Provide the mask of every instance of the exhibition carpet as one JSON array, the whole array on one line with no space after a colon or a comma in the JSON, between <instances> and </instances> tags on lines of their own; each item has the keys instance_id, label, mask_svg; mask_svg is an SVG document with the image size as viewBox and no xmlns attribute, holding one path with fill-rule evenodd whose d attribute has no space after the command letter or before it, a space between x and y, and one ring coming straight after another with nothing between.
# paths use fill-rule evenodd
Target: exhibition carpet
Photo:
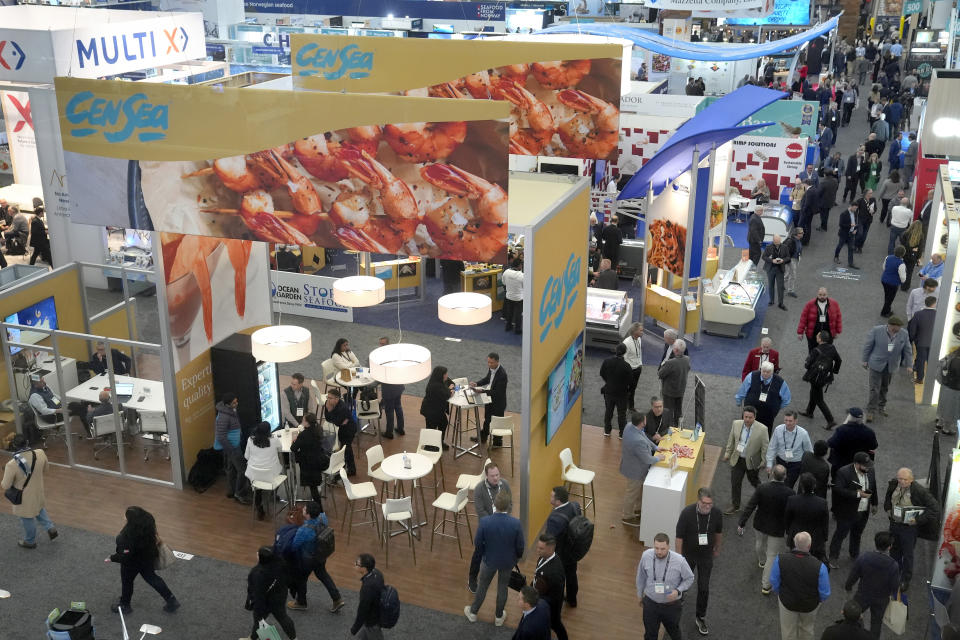
<instances>
[{"instance_id":1,"label":"exhibition carpet","mask_svg":"<svg viewBox=\"0 0 960 640\"><path fill-rule=\"evenodd\" d=\"M32 550L20 549L15 542L22 534L19 519L7 514L0 514L0 547L3 557L0 570L0 588L11 592L11 598L0 601L0 629L6 629L0 637L43 638L46 617L53 608L66 609L75 601L85 602L93 617L97 640L120 640L123 636L119 616L108 609L120 592L119 566L102 561L116 549L112 537L59 525L60 537L51 543L43 533L38 536L38 549ZM244 608L249 567L197 556L189 560L179 560L170 568L160 573L182 605L175 614L162 612L163 600L139 577L135 583L131 614L125 618L131 638L139 638L137 631L144 622L160 626L164 633L159 637L174 640L210 639L224 640L248 637L253 617ZM387 633L390 639L422 639L424 629L429 629L434 637L470 640L508 636L514 629L499 629L481 621L471 625L463 617L403 604L398 625ZM347 605L337 614L328 613L329 596L317 580L312 578L308 588L309 610L289 612L301 638L315 637L320 628L325 638L348 638L359 598L353 584L337 584ZM251 567L256 557L256 549L250 549ZM390 572L387 568L385 578L390 584ZM190 554L190 548L176 549Z\"/></svg>"}]
</instances>

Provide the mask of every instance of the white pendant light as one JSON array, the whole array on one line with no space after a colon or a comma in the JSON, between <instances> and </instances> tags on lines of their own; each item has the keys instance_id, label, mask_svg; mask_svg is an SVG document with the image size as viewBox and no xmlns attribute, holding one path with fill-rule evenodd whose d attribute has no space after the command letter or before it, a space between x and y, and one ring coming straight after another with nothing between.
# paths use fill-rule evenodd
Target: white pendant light
<instances>
[{"instance_id":1,"label":"white pendant light","mask_svg":"<svg viewBox=\"0 0 960 640\"><path fill-rule=\"evenodd\" d=\"M312 343L310 331L302 327L291 325L277 325L263 328L256 331L251 335L252 345L252 354L256 360L276 363L297 361L308 357L312 350Z\"/></svg>"},{"instance_id":2,"label":"white pendant light","mask_svg":"<svg viewBox=\"0 0 960 640\"><path fill-rule=\"evenodd\" d=\"M373 306L385 300L385 284L382 279L371 276L357 276L340 278L333 282L333 300L340 305L350 307L362 307Z\"/></svg>"},{"instance_id":3,"label":"white pendant light","mask_svg":"<svg viewBox=\"0 0 960 640\"><path fill-rule=\"evenodd\" d=\"M440 320L449 324L460 325L472 325L484 323L492 317L492 301L489 296L473 292L458 292L442 296L438 300L438 316Z\"/></svg>"},{"instance_id":4,"label":"white pendant light","mask_svg":"<svg viewBox=\"0 0 960 640\"><path fill-rule=\"evenodd\" d=\"M369 355L369 364L371 376L379 382L391 384L404 384L417 382L426 378L430 375L432 368L430 351L424 347L409 343L397 343L376 348Z\"/></svg>"}]
</instances>

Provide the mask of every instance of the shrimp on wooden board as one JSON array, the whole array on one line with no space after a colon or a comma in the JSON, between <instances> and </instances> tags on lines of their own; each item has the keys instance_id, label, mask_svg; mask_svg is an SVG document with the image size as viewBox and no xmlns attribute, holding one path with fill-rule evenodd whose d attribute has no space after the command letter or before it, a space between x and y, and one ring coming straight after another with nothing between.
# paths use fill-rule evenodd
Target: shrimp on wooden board
<instances>
[{"instance_id":1,"label":"shrimp on wooden board","mask_svg":"<svg viewBox=\"0 0 960 640\"><path fill-rule=\"evenodd\" d=\"M568 89L559 92L556 97L560 103L573 109L576 113L570 118L560 123L558 130L562 143L576 156L590 158L607 158L617 147L619 139L619 110L610 103L578 90Z\"/></svg>"},{"instance_id":2,"label":"shrimp on wooden board","mask_svg":"<svg viewBox=\"0 0 960 640\"><path fill-rule=\"evenodd\" d=\"M586 76L590 73L592 64L588 58L581 60L570 60L533 63L531 69L533 76L544 88L553 89L562 89L574 87Z\"/></svg>"},{"instance_id":3,"label":"shrimp on wooden board","mask_svg":"<svg viewBox=\"0 0 960 640\"><path fill-rule=\"evenodd\" d=\"M246 289L246 272L252 248L252 242L247 240L229 239L224 241L234 271L235 289L234 296L237 313L239 317L244 317L245 313Z\"/></svg>"},{"instance_id":4,"label":"shrimp on wooden board","mask_svg":"<svg viewBox=\"0 0 960 640\"><path fill-rule=\"evenodd\" d=\"M303 138L293 143L293 153L302 166L312 175L321 180L334 182L347 178L350 174L336 156L336 151L342 147L345 140L375 156L382 136L382 129L379 125L354 127L328 134L319 134ZM335 135L342 139L335 139Z\"/></svg>"},{"instance_id":5,"label":"shrimp on wooden board","mask_svg":"<svg viewBox=\"0 0 960 640\"><path fill-rule=\"evenodd\" d=\"M453 121L449 122L430 122L391 124L384 126L384 138L400 158L410 163L430 162L446 159L466 138L467 126L465 121Z\"/></svg>"},{"instance_id":6,"label":"shrimp on wooden board","mask_svg":"<svg viewBox=\"0 0 960 640\"><path fill-rule=\"evenodd\" d=\"M440 250L441 255L457 255L466 260L486 261L494 258L505 247L506 235L503 230L507 222L507 194L501 187L455 166L446 164L433 164L420 168L422 178L449 194L426 213L423 220L431 238Z\"/></svg>"},{"instance_id":7,"label":"shrimp on wooden board","mask_svg":"<svg viewBox=\"0 0 960 640\"><path fill-rule=\"evenodd\" d=\"M201 294L204 327L208 342L213 340L212 295L211 275L207 265L207 257L221 244L221 239L206 236L184 235L176 248L176 254L168 276L170 282L188 273L193 274Z\"/></svg>"},{"instance_id":8,"label":"shrimp on wooden board","mask_svg":"<svg viewBox=\"0 0 960 640\"><path fill-rule=\"evenodd\" d=\"M547 106L521 85L513 81L500 78L493 85L493 95L495 99L503 99L512 103L510 122L510 153L523 155L538 155L550 142L555 132L554 120Z\"/></svg>"},{"instance_id":9,"label":"shrimp on wooden board","mask_svg":"<svg viewBox=\"0 0 960 640\"><path fill-rule=\"evenodd\" d=\"M397 254L406 242L414 237L420 217L419 207L408 185L402 180L396 177L383 165L366 152L357 148L345 147L338 152L338 156L354 177L359 179L364 185L362 189L352 192L344 191L331 206L330 217L336 228L336 236L349 247L361 250Z\"/></svg>"}]
</instances>

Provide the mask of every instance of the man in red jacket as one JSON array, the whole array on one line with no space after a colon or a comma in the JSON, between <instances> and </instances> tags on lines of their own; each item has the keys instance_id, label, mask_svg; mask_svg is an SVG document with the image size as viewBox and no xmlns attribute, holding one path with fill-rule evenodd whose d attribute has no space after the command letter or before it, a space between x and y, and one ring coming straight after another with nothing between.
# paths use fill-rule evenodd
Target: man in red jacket
<instances>
[{"instance_id":1,"label":"man in red jacket","mask_svg":"<svg viewBox=\"0 0 960 640\"><path fill-rule=\"evenodd\" d=\"M842 333L842 315L839 305L835 299L829 298L825 287L819 287L816 298L806 303L801 313L797 329L798 339L806 337L808 344L808 352L817 346L816 335L821 331L828 331L833 342Z\"/></svg>"},{"instance_id":2,"label":"man in red jacket","mask_svg":"<svg viewBox=\"0 0 960 640\"><path fill-rule=\"evenodd\" d=\"M780 374L779 357L779 352L772 348L772 340L768 337L763 337L759 346L749 351L743 367L741 380L743 380L751 373L758 370L763 362L768 361L774 365L774 373Z\"/></svg>"}]
</instances>

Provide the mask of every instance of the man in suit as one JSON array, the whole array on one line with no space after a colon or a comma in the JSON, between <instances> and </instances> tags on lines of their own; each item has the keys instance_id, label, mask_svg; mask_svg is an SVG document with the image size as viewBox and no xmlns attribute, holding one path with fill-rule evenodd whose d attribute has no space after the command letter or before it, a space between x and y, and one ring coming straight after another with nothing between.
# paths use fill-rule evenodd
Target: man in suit
<instances>
[{"instance_id":1,"label":"man in suit","mask_svg":"<svg viewBox=\"0 0 960 640\"><path fill-rule=\"evenodd\" d=\"M762 246L765 235L765 228L762 220L759 214L755 211L751 215L749 219L747 237L749 252L749 259L757 266L759 266L762 252Z\"/></svg>"},{"instance_id":2,"label":"man in suit","mask_svg":"<svg viewBox=\"0 0 960 640\"><path fill-rule=\"evenodd\" d=\"M590 281L590 286L605 289L614 290L618 289L618 274L612 267L611 259L606 258L602 258L599 264L599 270L594 278Z\"/></svg>"},{"instance_id":3,"label":"man in suit","mask_svg":"<svg viewBox=\"0 0 960 640\"><path fill-rule=\"evenodd\" d=\"M546 534L541 534L538 539L536 545L538 557L533 584L540 596L550 607L550 628L557 634L557 640L568 640L568 635L562 622L561 617L564 596L565 574L561 561L556 553L556 538Z\"/></svg>"},{"instance_id":4,"label":"man in suit","mask_svg":"<svg viewBox=\"0 0 960 640\"><path fill-rule=\"evenodd\" d=\"M605 359L601 365L599 374L604 383L601 389L605 403L605 408L603 429L605 437L609 437L612 429L611 422L615 408L617 412L619 438L623 439L624 428L626 423L626 414L632 374L632 369L624 358L628 348L622 342L616 345L615 355Z\"/></svg>"},{"instance_id":5,"label":"man in suit","mask_svg":"<svg viewBox=\"0 0 960 640\"><path fill-rule=\"evenodd\" d=\"M862 144L858 149L856 153L849 156L844 173L846 180L842 199L852 202L855 200L858 189L862 191L866 176L866 161L865 152Z\"/></svg>"},{"instance_id":6,"label":"man in suit","mask_svg":"<svg viewBox=\"0 0 960 640\"><path fill-rule=\"evenodd\" d=\"M778 374L780 370L779 361L779 352L772 348L772 341L768 336L761 339L760 346L749 351L743 366L741 380L745 379L751 372L759 370L761 364L766 361L771 361L774 365L774 372Z\"/></svg>"},{"instance_id":7,"label":"man in suit","mask_svg":"<svg viewBox=\"0 0 960 640\"><path fill-rule=\"evenodd\" d=\"M500 355L495 352L490 352L487 357L488 370L485 376L475 383L471 383L470 387L485 386L489 387L489 395L492 401L484 407L484 421L481 432L481 441L485 444L489 434L491 418L494 416L503 417L506 406L506 393L508 378L507 373L500 363ZM494 439L494 446L500 446L501 443ZM475 442L477 438L470 438Z\"/></svg>"},{"instance_id":8,"label":"man in suit","mask_svg":"<svg viewBox=\"0 0 960 640\"><path fill-rule=\"evenodd\" d=\"M936 315L936 304L937 300L935 296L929 295L924 299L924 308L914 314L908 323L908 334L916 349L916 355L914 363L915 379L916 384L922 384L933 338Z\"/></svg>"},{"instance_id":9,"label":"man in suit","mask_svg":"<svg viewBox=\"0 0 960 640\"><path fill-rule=\"evenodd\" d=\"M664 363L676 356L672 348L679 335L677 331L673 329L666 329L663 335L664 343L664 348L658 365L658 369L663 366ZM686 355L686 348L684 344L683 355Z\"/></svg>"},{"instance_id":10,"label":"man in suit","mask_svg":"<svg viewBox=\"0 0 960 640\"><path fill-rule=\"evenodd\" d=\"M636 411L631 413L631 419L623 437L620 473L627 478L627 488L625 492L622 513L622 523L629 526L638 527L641 521L642 495L644 482L651 466L666 458L657 451L669 451L665 449L659 449L655 443L648 438L644 430L645 415Z\"/></svg>"},{"instance_id":11,"label":"man in suit","mask_svg":"<svg viewBox=\"0 0 960 640\"><path fill-rule=\"evenodd\" d=\"M857 452L867 452L871 454L877 449L879 444L873 429L863 423L863 411L858 407L851 407L843 424L838 427L827 442L831 450L829 461L831 465L831 477L835 477L839 469L852 463Z\"/></svg>"},{"instance_id":12,"label":"man in suit","mask_svg":"<svg viewBox=\"0 0 960 640\"><path fill-rule=\"evenodd\" d=\"M791 259L790 252L783 245L781 236L775 234L771 242L764 250L762 256L767 271L769 299L768 305L772 306L776 297L780 309L786 310L784 303L785 290L784 285L785 266ZM779 296L776 295L779 288Z\"/></svg>"},{"instance_id":13,"label":"man in suit","mask_svg":"<svg viewBox=\"0 0 960 640\"><path fill-rule=\"evenodd\" d=\"M905 365L910 373L911 359L913 355L907 332L902 330L903 321L898 316L890 316L886 325L877 325L870 330L862 350L862 366L869 372L869 394L866 412L866 422L872 422L875 410L886 417L885 407L887 399L887 392L892 376L900 366Z\"/></svg>"},{"instance_id":14,"label":"man in suit","mask_svg":"<svg viewBox=\"0 0 960 640\"><path fill-rule=\"evenodd\" d=\"M855 204L849 204L847 208L840 216L838 228L838 242L835 249L834 264L840 264L839 258L841 249L845 246L847 247L847 257L848 267L854 269L860 269L854 262L853 257L857 244L857 239L860 233L858 215L858 206Z\"/></svg>"},{"instance_id":15,"label":"man in suit","mask_svg":"<svg viewBox=\"0 0 960 640\"><path fill-rule=\"evenodd\" d=\"M661 395L664 401L665 407L670 409L679 421L683 414L682 405L690 367L690 361L689 356L685 355L686 349L686 343L683 339L677 338L672 347L672 357L662 364L657 373L661 383Z\"/></svg>"},{"instance_id":16,"label":"man in suit","mask_svg":"<svg viewBox=\"0 0 960 640\"><path fill-rule=\"evenodd\" d=\"M575 608L577 604L578 585L577 572L577 560L572 556L571 542L568 536L569 523L573 518L582 513L579 503L569 500L569 492L564 486L557 486L552 489L550 500L552 510L546 522L546 533L554 537L557 541L557 553L565 570L565 600L568 605Z\"/></svg>"},{"instance_id":17,"label":"man in suit","mask_svg":"<svg viewBox=\"0 0 960 640\"><path fill-rule=\"evenodd\" d=\"M601 232L601 238L602 246L601 251L603 258L609 259L614 270L619 266L619 248L623 241L623 236L618 224L619 220L618 216L613 215L608 223Z\"/></svg>"},{"instance_id":18,"label":"man in suit","mask_svg":"<svg viewBox=\"0 0 960 640\"><path fill-rule=\"evenodd\" d=\"M870 515L876 513L878 504L877 487L872 461L866 452L861 451L855 454L853 462L842 467L837 471L833 488L832 507L836 521L836 527L830 543L829 562L831 570L838 568L840 550L845 537L850 534L849 552L852 559L859 557L861 537Z\"/></svg>"},{"instance_id":19,"label":"man in suit","mask_svg":"<svg viewBox=\"0 0 960 640\"><path fill-rule=\"evenodd\" d=\"M845 588L848 592L859 582L858 588L854 598L863 611L870 610L870 634L875 640L881 637L882 621L885 610L891 598L896 598L900 583L900 571L898 565L888 554L891 544L890 532L878 531L874 537L876 551L866 552L857 557L845 584Z\"/></svg>"},{"instance_id":20,"label":"man in suit","mask_svg":"<svg viewBox=\"0 0 960 640\"><path fill-rule=\"evenodd\" d=\"M856 204L858 208L858 220L860 227L860 232L857 237L856 247L858 253L862 253L862 249L873 221L874 216L877 212L877 202L872 189L864 189L861 198L857 199Z\"/></svg>"},{"instance_id":21,"label":"man in suit","mask_svg":"<svg viewBox=\"0 0 960 640\"><path fill-rule=\"evenodd\" d=\"M805 182L809 180L814 185L819 184L819 176L813 164L808 164L805 169L805 170L799 173L798 176L800 180Z\"/></svg>"},{"instance_id":22,"label":"man in suit","mask_svg":"<svg viewBox=\"0 0 960 640\"><path fill-rule=\"evenodd\" d=\"M494 500L495 512L479 522L475 538L475 544L482 554L482 558L476 594L473 603L464 607L464 614L470 622L476 622L478 612L483 603L488 588L494 576L497 575L497 592L495 614L495 626L502 626L506 616L505 609L508 585L511 571L524 553L524 534L519 520L511 515L512 502L510 494L506 492L499 492Z\"/></svg>"},{"instance_id":23,"label":"man in suit","mask_svg":"<svg viewBox=\"0 0 960 640\"><path fill-rule=\"evenodd\" d=\"M760 485L759 472L764 465L764 458L769 442L769 433L766 425L756 422L756 408L747 404L742 411L742 419L733 421L722 460L729 461L731 468L731 505L724 511L724 515L732 515L740 510L743 479L745 475L755 489Z\"/></svg>"},{"instance_id":24,"label":"man in suit","mask_svg":"<svg viewBox=\"0 0 960 640\"><path fill-rule=\"evenodd\" d=\"M95 346L95 352L89 364L89 368L96 375L107 374L108 368L105 342L98 341ZM126 375L130 373L131 369L131 358L117 349L112 349L112 357L114 372L115 375Z\"/></svg>"},{"instance_id":25,"label":"man in suit","mask_svg":"<svg viewBox=\"0 0 960 640\"><path fill-rule=\"evenodd\" d=\"M800 225L804 230L804 236L802 242L803 246L807 246L812 238L812 228L814 216L820 212L823 189L818 182L805 180L808 186L801 201Z\"/></svg>"},{"instance_id":26,"label":"man in suit","mask_svg":"<svg viewBox=\"0 0 960 640\"><path fill-rule=\"evenodd\" d=\"M546 600L540 598L538 590L531 586L524 586L518 593L518 602L522 613L520 621L511 640L551 640L551 608ZM561 637L566 638L566 633Z\"/></svg>"},{"instance_id":27,"label":"man in suit","mask_svg":"<svg viewBox=\"0 0 960 640\"><path fill-rule=\"evenodd\" d=\"M771 573L774 559L782 548L785 531L785 512L787 499L794 494L794 490L785 484L786 468L778 464L772 468L771 480L762 484L757 488L740 517L738 525L738 534L742 535L745 526L751 515L756 511L754 520L755 538L755 549L759 565L763 570L761 585L761 594L768 595L772 592Z\"/></svg>"}]
</instances>

